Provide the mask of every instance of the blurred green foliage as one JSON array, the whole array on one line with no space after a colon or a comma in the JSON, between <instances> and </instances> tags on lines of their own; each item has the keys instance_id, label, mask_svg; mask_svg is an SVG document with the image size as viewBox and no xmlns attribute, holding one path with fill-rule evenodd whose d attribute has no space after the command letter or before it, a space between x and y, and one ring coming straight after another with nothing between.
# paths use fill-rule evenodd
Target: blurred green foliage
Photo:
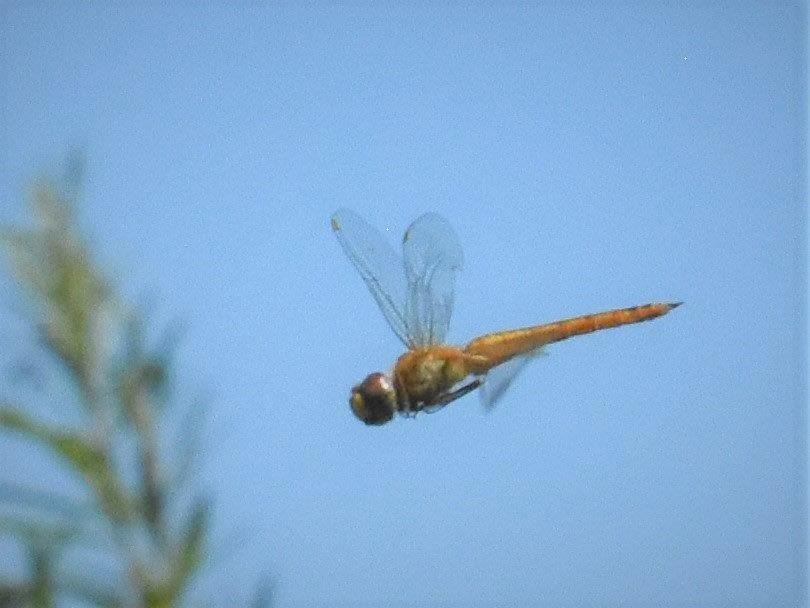
<instances>
[{"instance_id":1,"label":"blurred green foliage","mask_svg":"<svg viewBox=\"0 0 810 608\"><path fill-rule=\"evenodd\" d=\"M0 397L0 429L43 447L80 487L87 500L79 504L35 487L0 486L0 534L23 547L27 562L24 576L12 578L0 569L0 606L50 607L61 604L64 598L77 604L108 607L131 606L158 608L181 605L207 554L210 503L200 493L180 491L197 448L185 439L168 439L165 430L171 395L172 340L155 348L149 346L144 317L126 302L96 264L75 225L75 201L52 181L42 180L30 193L31 227L0 227L0 242L14 282L28 298L29 322L40 348L49 353L74 390L44 396L53 412L73 409L79 422L69 427L53 421L59 417L32 413L32 408ZM112 565L112 575L95 576L75 547L86 548ZM190 409L183 431L200 427L199 413Z\"/></svg>"}]
</instances>

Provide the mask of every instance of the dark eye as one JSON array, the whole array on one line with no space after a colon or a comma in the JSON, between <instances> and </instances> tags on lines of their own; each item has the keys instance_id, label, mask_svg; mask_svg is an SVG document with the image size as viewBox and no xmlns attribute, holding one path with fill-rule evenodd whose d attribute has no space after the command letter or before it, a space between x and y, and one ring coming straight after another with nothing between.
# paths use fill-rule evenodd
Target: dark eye
<instances>
[{"instance_id":1,"label":"dark eye","mask_svg":"<svg viewBox=\"0 0 810 608\"><path fill-rule=\"evenodd\" d=\"M353 413L367 424L372 425L380 425L392 420L396 407L396 395L388 378L384 374L376 373L370 375L359 385L353 388L350 403Z\"/></svg>"},{"instance_id":2,"label":"dark eye","mask_svg":"<svg viewBox=\"0 0 810 608\"><path fill-rule=\"evenodd\" d=\"M393 416L393 410L385 396L381 395L376 395L372 396L368 396L367 409L367 416L365 422L368 424L382 424L389 421Z\"/></svg>"}]
</instances>

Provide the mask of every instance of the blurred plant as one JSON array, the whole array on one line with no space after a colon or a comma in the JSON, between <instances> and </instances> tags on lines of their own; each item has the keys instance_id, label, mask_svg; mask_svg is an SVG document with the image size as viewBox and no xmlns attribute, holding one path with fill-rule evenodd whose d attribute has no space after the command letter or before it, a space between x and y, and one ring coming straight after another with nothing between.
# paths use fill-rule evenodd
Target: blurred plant
<instances>
[{"instance_id":1,"label":"blurred plant","mask_svg":"<svg viewBox=\"0 0 810 608\"><path fill-rule=\"evenodd\" d=\"M47 179L38 183L29 198L34 220L33 227L2 227L0 243L8 257L14 282L30 297L31 325L42 347L58 364L74 390L61 395L45 391L50 411L43 415L0 395L0 429L44 447L72 477L87 500L79 503L27 485L0 484L0 536L10 537L25 550L28 571L18 580L0 579L0 606L49 607L66 600L97 606L170 607L181 603L206 554L209 508L206 498L186 487L197 443L187 438L202 421L186 420L182 429L185 439L166 437L174 339L158 340L158 347L148 344L144 317L128 305L95 263L76 228L73 196ZM76 415L77 424L67 425L53 422L69 407ZM99 555L110 570L94 577ZM199 416L192 406L187 415Z\"/></svg>"}]
</instances>

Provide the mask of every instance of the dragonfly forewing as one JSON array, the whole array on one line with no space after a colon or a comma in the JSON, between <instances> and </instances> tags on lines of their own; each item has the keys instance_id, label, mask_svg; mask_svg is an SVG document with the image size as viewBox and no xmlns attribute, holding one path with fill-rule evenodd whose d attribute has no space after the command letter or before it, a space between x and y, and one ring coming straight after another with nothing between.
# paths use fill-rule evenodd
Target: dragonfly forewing
<instances>
[{"instance_id":1,"label":"dragonfly forewing","mask_svg":"<svg viewBox=\"0 0 810 608\"><path fill-rule=\"evenodd\" d=\"M416 219L405 232L403 239L403 249L407 287L405 314L413 346L423 346L443 343L446 336L453 310L456 274L463 268L463 252L455 233L447 220L436 213L427 213Z\"/></svg>"},{"instance_id":2,"label":"dragonfly forewing","mask_svg":"<svg viewBox=\"0 0 810 608\"><path fill-rule=\"evenodd\" d=\"M355 267L393 330L407 347L410 342L408 325L404 311L407 286L402 258L392 247L380 232L352 210L343 208L332 214L331 226L339 242L347 256Z\"/></svg>"}]
</instances>

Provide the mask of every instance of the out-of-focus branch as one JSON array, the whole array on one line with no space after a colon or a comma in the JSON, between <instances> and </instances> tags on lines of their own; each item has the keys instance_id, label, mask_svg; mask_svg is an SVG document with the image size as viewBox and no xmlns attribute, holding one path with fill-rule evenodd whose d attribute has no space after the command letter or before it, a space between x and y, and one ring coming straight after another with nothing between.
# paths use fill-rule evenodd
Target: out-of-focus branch
<instances>
[{"instance_id":1,"label":"out-of-focus branch","mask_svg":"<svg viewBox=\"0 0 810 608\"><path fill-rule=\"evenodd\" d=\"M110 342L109 327L117 304L107 282L93 265L84 244L74 230L71 204L59 198L56 187L48 183L41 183L32 191L31 202L35 224L34 229L6 228L0 232L0 241L4 244L13 271L21 287L32 296L39 310L39 319L36 324L45 343L58 357L74 377L83 395L82 404L91 409L98 407L103 373L104 346Z\"/></svg>"},{"instance_id":2,"label":"out-of-focus branch","mask_svg":"<svg viewBox=\"0 0 810 608\"><path fill-rule=\"evenodd\" d=\"M180 446L165 446L159 431L166 422L167 380L171 354L148 346L143 317L124 303L113 284L103 276L76 230L72 204L54 185L43 181L33 191L31 206L35 222L31 228L0 228L0 244L5 250L18 285L31 298L32 324L37 329L45 348L60 362L76 386L82 421L70 428L57 425L50 419L34 416L23 407L0 399L0 431L12 432L47 448L62 464L76 473L96 505L102 525L98 533L106 535L124 578L118 581L93 581L78 564L62 574L52 566L59 557L56 547L72 541L67 537L58 543L54 533L35 543L0 518L0 533L22 538L29 547L29 582L0 586L0 599L23 593L29 606L50 606L57 595L75 595L94 605L117 606L169 607L179 604L205 557L209 509L206 499L197 499L181 521L170 521L173 493L169 491L170 463L179 459L172 455ZM134 473L124 463L135 464Z\"/></svg>"}]
</instances>

